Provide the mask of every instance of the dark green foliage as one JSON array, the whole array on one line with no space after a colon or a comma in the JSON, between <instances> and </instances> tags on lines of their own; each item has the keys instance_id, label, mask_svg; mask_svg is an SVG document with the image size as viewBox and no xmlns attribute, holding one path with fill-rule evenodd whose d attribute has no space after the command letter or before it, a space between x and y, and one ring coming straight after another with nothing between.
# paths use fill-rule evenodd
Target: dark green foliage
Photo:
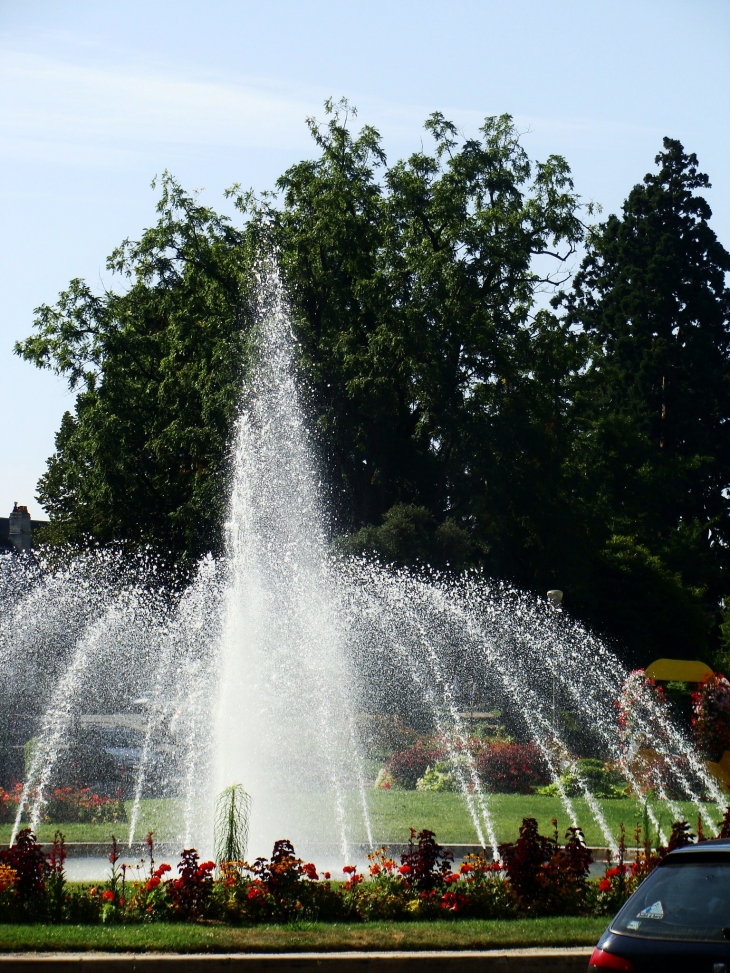
<instances>
[{"instance_id":1,"label":"dark green foliage","mask_svg":"<svg viewBox=\"0 0 730 973\"><path fill-rule=\"evenodd\" d=\"M355 533L342 537L337 544L337 548L344 553L367 555L374 554L385 563L395 563L412 567L429 565L438 568L450 568L459 570L469 564L472 549L470 534L450 518L437 525L433 515L426 507L402 504L397 504L384 514L382 526L365 526Z\"/></svg>"},{"instance_id":2,"label":"dark green foliage","mask_svg":"<svg viewBox=\"0 0 730 973\"><path fill-rule=\"evenodd\" d=\"M488 551L497 536L492 566L512 572L516 564L502 554L510 545L536 548L542 484L551 489L560 466L559 385L575 357L572 340L553 316L532 314L534 291L544 283L532 270L535 255L561 268L583 233L567 164L557 156L536 164L529 161L509 116L486 119L478 139L460 141L454 126L437 113L425 125L436 146L432 156L422 151L387 169L376 130L366 126L356 138L348 129L347 105L329 106L331 119L325 128L309 122L321 158L292 167L279 181L283 207L266 200L257 208L249 196L239 200L242 207L274 237L292 303L334 487L336 504L343 530L385 524L378 534L359 535L352 543L355 550L371 542L384 559L408 563L436 558L441 564L450 559L435 539L428 539L428 511L449 548L458 537L456 562L464 563L468 550L453 525L474 535L474 555ZM393 558L397 532L406 544ZM520 505L518 528L513 513Z\"/></svg>"},{"instance_id":3,"label":"dark green foliage","mask_svg":"<svg viewBox=\"0 0 730 973\"><path fill-rule=\"evenodd\" d=\"M226 452L239 393L245 350L247 295L242 236L225 221L183 192L173 179L163 177L158 223L136 243L126 241L109 257L108 268L130 281L127 290L95 296L83 281L73 280L56 305L37 309L36 334L15 348L23 357L68 378L70 389L79 389L74 413L66 412L56 439L56 449L39 484L38 498L52 518L44 540L79 542L88 537L102 543L153 544L163 558L171 550L175 559L193 559L220 546L220 527L226 500Z\"/></svg>"},{"instance_id":4,"label":"dark green foliage","mask_svg":"<svg viewBox=\"0 0 730 973\"><path fill-rule=\"evenodd\" d=\"M708 624L696 593L682 584L681 576L671 571L661 559L631 537L612 537L595 559L596 596L592 614L593 623L609 632L625 646L624 655L628 664L640 667L659 657L692 658L707 656Z\"/></svg>"},{"instance_id":5,"label":"dark green foliage","mask_svg":"<svg viewBox=\"0 0 730 973\"><path fill-rule=\"evenodd\" d=\"M701 607L714 608L724 591L723 573L728 567L729 511L725 489L730 480L730 292L725 284L730 257L708 225L711 210L701 193L710 183L677 140L664 139L664 151L655 158L660 170L630 192L621 217L612 216L591 234L588 254L565 302L568 323L580 329L588 344L589 367L575 387L576 441L572 460L582 479L582 493L591 499L593 519L604 527L603 552L593 570L593 605L585 594L584 608L633 644L645 663L660 645L664 655L696 656L708 652L707 625L701 618Z\"/></svg>"},{"instance_id":6,"label":"dark green foliage","mask_svg":"<svg viewBox=\"0 0 730 973\"><path fill-rule=\"evenodd\" d=\"M709 227L708 180L677 140L666 139L657 170L631 191L621 214L589 230L586 256L568 292L555 299L553 311L538 308L538 293L569 282L569 260L586 233L567 163L555 155L540 163L528 159L509 115L487 118L476 139L463 138L440 113L432 114L425 126L432 145L388 167L378 132L369 125L354 133L350 106L328 102L326 124L309 121L317 155L290 168L263 198L231 190L246 221L240 231L164 177L157 225L113 253L108 267L128 279L128 290L95 295L82 280L73 281L55 306L38 308L35 335L16 346L22 357L65 376L78 394L74 411L65 415L38 496L52 517L45 540L152 545L177 568L221 547L230 433L249 356L248 337L255 265L260 252L275 249L290 299L310 413L317 428L338 550L375 556L385 563L453 570L476 566L531 590L563 589L567 609L614 638L629 662L642 665L659 655L715 659L730 642L718 626L730 541L727 488L730 478L730 295L725 280L730 258Z\"/></svg>"}]
</instances>

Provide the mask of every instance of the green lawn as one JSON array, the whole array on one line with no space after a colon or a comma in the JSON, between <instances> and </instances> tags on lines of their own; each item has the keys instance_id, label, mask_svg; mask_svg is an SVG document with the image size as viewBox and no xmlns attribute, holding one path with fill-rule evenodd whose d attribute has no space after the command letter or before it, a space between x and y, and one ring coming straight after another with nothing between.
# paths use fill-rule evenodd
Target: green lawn
<instances>
[{"instance_id":1,"label":"green lawn","mask_svg":"<svg viewBox=\"0 0 730 973\"><path fill-rule=\"evenodd\" d=\"M171 799L142 800L136 831L136 839L143 840L147 832L154 831L156 841L175 836L181 816L181 803ZM120 842L126 841L129 833L129 824L116 824L66 823L58 825L50 823L40 825L36 836L42 841L52 841L56 830L61 830L69 842L84 841L97 842L107 842L113 833ZM0 842L8 842L12 830L12 823L0 824ZM126 802L128 817L131 812L131 802Z\"/></svg>"},{"instance_id":2,"label":"green lawn","mask_svg":"<svg viewBox=\"0 0 730 973\"><path fill-rule=\"evenodd\" d=\"M261 926L246 928L192 924L165 924L122 926L80 926L0 925L0 952L57 951L256 952L375 950L495 949L528 946L593 946L607 925L605 919L571 917L524 920L470 920L387 923L309 923L285 926Z\"/></svg>"},{"instance_id":3,"label":"green lawn","mask_svg":"<svg viewBox=\"0 0 730 973\"><path fill-rule=\"evenodd\" d=\"M477 833L462 797L455 794L412 791L380 791L368 796L374 836L403 841L409 826L433 829L441 842L468 843L477 841ZM498 842L515 840L523 817L536 817L543 834L552 832L551 818L556 817L561 834L571 823L559 799L537 795L493 794L488 802ZM638 801L626 798L601 801L601 805L606 822L616 836L622 823L626 826L627 838L631 841L636 822L643 817ZM605 845L605 839L583 798L575 798L572 803L589 845ZM672 818L665 806L656 804L656 814L667 832ZM694 829L697 817L697 807L688 803L680 805ZM718 817L713 807L709 809L714 817Z\"/></svg>"},{"instance_id":4,"label":"green lawn","mask_svg":"<svg viewBox=\"0 0 730 973\"><path fill-rule=\"evenodd\" d=\"M373 835L378 843L407 841L409 827L431 829L442 843L476 843L478 836L463 799L457 794L414 791L371 791L367 795ZM536 817L544 834L551 831L551 819L556 816L562 834L570 822L558 798L529 795L494 794L488 800L498 841L515 840L523 817ZM173 837L180 831L180 804L173 800L143 800L136 835L139 840L152 829L158 842ZM296 802L307 810L307 836L311 841L330 842L337 832L332 799L324 794L299 795ZM642 817L638 802L631 799L612 799L601 802L606 821L614 834L618 834L619 825L624 822L630 843L636 822ZM121 842L127 840L128 825L65 824L60 826L68 841L107 841L113 831ZM575 798L573 804L589 845L605 845L605 839L582 798ZM350 839L354 842L365 842L366 835L361 809L355 795L350 794L348 819L351 823ZM666 831L673 820L666 807L656 802L656 811ZM686 802L680 806L692 827L696 826L697 808ZM40 840L50 840L57 826L49 824L39 827ZM11 825L0 825L0 841L8 841ZM283 823L281 837L289 837L296 842L296 838ZM709 806L713 818L718 816L714 807Z\"/></svg>"}]
</instances>

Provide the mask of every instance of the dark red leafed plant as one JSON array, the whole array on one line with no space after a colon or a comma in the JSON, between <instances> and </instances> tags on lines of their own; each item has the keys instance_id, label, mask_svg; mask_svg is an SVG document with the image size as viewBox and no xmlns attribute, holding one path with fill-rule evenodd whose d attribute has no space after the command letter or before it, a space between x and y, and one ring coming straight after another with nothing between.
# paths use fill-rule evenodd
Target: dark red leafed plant
<instances>
[{"instance_id":1,"label":"dark red leafed plant","mask_svg":"<svg viewBox=\"0 0 730 973\"><path fill-rule=\"evenodd\" d=\"M48 873L46 882L48 895L49 914L57 921L61 921L64 905L65 881L65 867L66 853L64 836L61 832L56 831L47 860L48 868Z\"/></svg>"},{"instance_id":2,"label":"dark red leafed plant","mask_svg":"<svg viewBox=\"0 0 730 973\"><path fill-rule=\"evenodd\" d=\"M417 833L415 829L411 828L408 851L401 855L401 866L399 871L408 884L423 892L427 892L444 883L445 876L451 873L454 853L445 849L436 842L434 832L425 829Z\"/></svg>"},{"instance_id":3,"label":"dark red leafed plant","mask_svg":"<svg viewBox=\"0 0 730 973\"><path fill-rule=\"evenodd\" d=\"M660 857L665 857L669 852L693 843L695 839L695 835L691 831L689 823L685 821L678 821L673 823L668 845L660 850Z\"/></svg>"},{"instance_id":4,"label":"dark red leafed plant","mask_svg":"<svg viewBox=\"0 0 730 973\"><path fill-rule=\"evenodd\" d=\"M502 742L494 742L482 748L476 755L476 767L485 788L494 792L519 793L532 793L535 787L549 783L549 775L546 763L535 744L513 744Z\"/></svg>"},{"instance_id":5,"label":"dark red leafed plant","mask_svg":"<svg viewBox=\"0 0 730 973\"><path fill-rule=\"evenodd\" d=\"M527 903L533 903L538 900L544 888L545 867L557 849L555 840L539 834L537 819L527 817L521 824L517 841L513 843L504 843L499 846L499 853L508 877L516 894Z\"/></svg>"},{"instance_id":6,"label":"dark red leafed plant","mask_svg":"<svg viewBox=\"0 0 730 973\"><path fill-rule=\"evenodd\" d=\"M386 770L397 784L407 788L415 788L417 781L423 777L428 768L445 757L445 750L441 747L419 743L406 750L394 753L384 766Z\"/></svg>"},{"instance_id":7,"label":"dark red leafed plant","mask_svg":"<svg viewBox=\"0 0 730 973\"><path fill-rule=\"evenodd\" d=\"M200 864L198 853L193 849L186 849L182 853L178 867L179 877L169 883L169 895L174 916L183 919L196 919L205 915L213 887L213 873L216 863L209 861Z\"/></svg>"},{"instance_id":8,"label":"dark red leafed plant","mask_svg":"<svg viewBox=\"0 0 730 973\"><path fill-rule=\"evenodd\" d=\"M585 912L589 871L592 860L592 854L586 845L582 831L577 827L570 827L565 834L566 842L562 848L558 847L547 868L547 874L555 897L562 907L561 911L567 914Z\"/></svg>"},{"instance_id":9,"label":"dark red leafed plant","mask_svg":"<svg viewBox=\"0 0 730 973\"><path fill-rule=\"evenodd\" d=\"M46 910L46 881L49 875L49 863L31 828L25 828L18 833L15 844L0 852L0 863L12 869L16 875L14 890L17 904L22 913L32 917L42 918Z\"/></svg>"},{"instance_id":10,"label":"dark red leafed plant","mask_svg":"<svg viewBox=\"0 0 730 973\"><path fill-rule=\"evenodd\" d=\"M585 840L581 829L577 827L569 827L566 833L566 842L563 848L558 851L561 872L578 881L583 880L587 878L592 860L592 854L585 844Z\"/></svg>"}]
</instances>

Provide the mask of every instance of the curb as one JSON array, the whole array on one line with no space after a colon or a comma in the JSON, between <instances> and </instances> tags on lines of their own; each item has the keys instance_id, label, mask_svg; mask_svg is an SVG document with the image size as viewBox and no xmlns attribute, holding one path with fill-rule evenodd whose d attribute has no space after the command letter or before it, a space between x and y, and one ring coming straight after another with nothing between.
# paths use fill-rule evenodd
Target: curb
<instances>
[{"instance_id":1,"label":"curb","mask_svg":"<svg viewBox=\"0 0 730 973\"><path fill-rule=\"evenodd\" d=\"M0 973L128 973L263 973L283 973L288 970L303 973L429 973L560 973L585 973L592 950L588 947L467 951L435 951L239 954L64 953L22 953L0 955Z\"/></svg>"}]
</instances>

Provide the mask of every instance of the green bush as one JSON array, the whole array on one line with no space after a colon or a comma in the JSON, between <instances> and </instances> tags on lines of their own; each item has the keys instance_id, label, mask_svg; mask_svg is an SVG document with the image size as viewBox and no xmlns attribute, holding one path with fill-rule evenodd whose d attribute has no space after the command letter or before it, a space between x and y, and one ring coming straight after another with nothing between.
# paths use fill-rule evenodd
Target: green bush
<instances>
[{"instance_id":1,"label":"green bush","mask_svg":"<svg viewBox=\"0 0 730 973\"><path fill-rule=\"evenodd\" d=\"M584 758L576 761L573 768L567 768L560 777L561 784L566 794L571 797L578 796L583 793L581 779L586 783L591 793L598 798L620 798L626 796L627 783L615 769L594 758ZM536 793L547 796L557 796L559 792L556 783L551 783L538 789Z\"/></svg>"}]
</instances>

